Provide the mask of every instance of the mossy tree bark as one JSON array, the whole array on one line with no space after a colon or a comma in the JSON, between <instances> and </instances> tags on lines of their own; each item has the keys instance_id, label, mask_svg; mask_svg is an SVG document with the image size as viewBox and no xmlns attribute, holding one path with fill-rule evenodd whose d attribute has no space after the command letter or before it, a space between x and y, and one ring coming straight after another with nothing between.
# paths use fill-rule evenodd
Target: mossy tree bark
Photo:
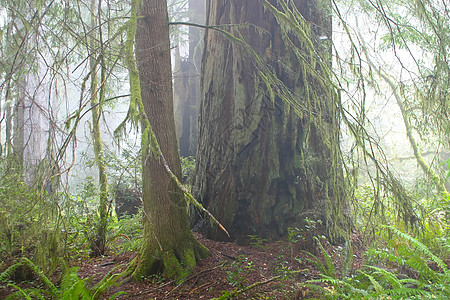
<instances>
[{"instance_id":1,"label":"mossy tree bark","mask_svg":"<svg viewBox=\"0 0 450 300\"><path fill-rule=\"evenodd\" d=\"M207 10L207 25L240 24L253 24L230 27L230 33L245 41L254 51L257 56L296 97L295 101L308 109L296 110L278 95L273 101L270 89L266 88L254 56L239 43L229 40L220 32L210 29L206 31L202 78L202 96L196 175L193 186L193 194L229 231L233 239L244 240L253 235L274 238L284 235L288 226L302 226L304 219L320 220L330 228L330 215L343 214L342 205L337 202L341 192L334 189L339 182L343 184L342 169L338 161L339 143L339 115L334 104L318 82L306 70L310 67L305 65L314 59L301 39L292 35L292 39L304 58L303 63L283 39L282 29L270 10L265 7L262 0L218 0L209 2ZM288 1L301 13L312 33L312 39L317 52L330 60L331 14L322 1ZM227 239L219 228L208 228L208 235L215 239ZM268 1L275 7L280 8L279 1ZM325 74L318 66L314 72Z\"/></svg>"},{"instance_id":2,"label":"mossy tree bark","mask_svg":"<svg viewBox=\"0 0 450 300\"><path fill-rule=\"evenodd\" d=\"M174 123L172 83L167 5L166 0L143 0L139 6L136 39L136 55L140 81L142 103L149 122L144 130L142 155L143 163L143 193L144 221L143 244L137 267L133 275L137 279L162 271L179 281L189 274L197 260L207 255L208 251L198 242L190 231L187 212L187 204L183 193L175 182L171 178L163 163L164 160L176 176L181 179L181 168ZM164 158L157 153L155 137ZM152 129L156 136L151 135Z\"/></svg>"}]
</instances>

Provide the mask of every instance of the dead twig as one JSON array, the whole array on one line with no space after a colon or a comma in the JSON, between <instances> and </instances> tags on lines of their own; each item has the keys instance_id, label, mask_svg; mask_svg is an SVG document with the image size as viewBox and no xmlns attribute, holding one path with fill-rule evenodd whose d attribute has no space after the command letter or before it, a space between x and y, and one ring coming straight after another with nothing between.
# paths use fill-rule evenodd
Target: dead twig
<instances>
[{"instance_id":1,"label":"dead twig","mask_svg":"<svg viewBox=\"0 0 450 300\"><path fill-rule=\"evenodd\" d=\"M201 272L194 274L193 275L189 277L184 280L170 291L165 294L168 295L180 287L180 286L196 277L197 277L205 273L210 272L216 269L223 267L226 263L227 262L224 262L214 267L209 269L203 270Z\"/></svg>"},{"instance_id":2,"label":"dead twig","mask_svg":"<svg viewBox=\"0 0 450 300\"><path fill-rule=\"evenodd\" d=\"M278 275L270 278L263 281L256 282L242 289L231 292L227 295L227 299L238 296L239 295L250 290L259 286L264 285L276 280L286 277L285 273L284 275ZM289 275L301 273L306 271L309 269L305 269L301 270L293 271L289 272ZM211 300L218 300L223 299L220 297L218 298L214 298Z\"/></svg>"}]
</instances>

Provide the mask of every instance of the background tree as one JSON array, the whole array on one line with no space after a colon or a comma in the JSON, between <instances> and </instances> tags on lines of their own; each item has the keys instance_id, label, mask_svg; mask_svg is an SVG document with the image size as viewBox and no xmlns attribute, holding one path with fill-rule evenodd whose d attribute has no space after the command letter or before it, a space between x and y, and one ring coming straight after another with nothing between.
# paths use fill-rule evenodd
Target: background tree
<instances>
[{"instance_id":1,"label":"background tree","mask_svg":"<svg viewBox=\"0 0 450 300\"><path fill-rule=\"evenodd\" d=\"M186 58L181 58L179 47L177 50L179 58L175 60L174 79L174 104L176 128L179 144L180 154L182 157L195 156L197 142L198 120L198 114L201 96L200 95L201 63L203 52L203 36L204 30L196 26L189 26L188 33L188 54ZM205 23L205 14L206 4L205 0L191 0L188 2L189 8L189 22L193 24L199 24L201 25Z\"/></svg>"},{"instance_id":2,"label":"background tree","mask_svg":"<svg viewBox=\"0 0 450 300\"><path fill-rule=\"evenodd\" d=\"M340 162L339 141L339 113L337 109L337 93L329 79L331 24L330 10L324 1L270 1L251 0L247 1L214 1L207 4L207 25L222 25L232 24L230 31L234 40L219 32L211 30L206 31L202 78L202 97L196 175L194 185L194 193L228 230L233 238L244 239L252 233L267 237L276 237L285 234L288 226L301 225L306 217L324 224L331 231L344 224L345 183ZM210 229L209 236L216 239L224 239L224 235L216 229ZM288 33L282 28L294 28Z\"/></svg>"},{"instance_id":3,"label":"background tree","mask_svg":"<svg viewBox=\"0 0 450 300\"><path fill-rule=\"evenodd\" d=\"M167 166L179 180L181 176L181 168L174 123L172 82L169 31L167 8L167 2L163 0L145 0L140 3L138 13L136 39L136 58L139 72L140 86L140 96L148 121L144 121L145 126L143 130L142 143L142 162L143 166L142 175L143 186L144 226L142 249L134 275L136 279L158 272L164 271L168 276L181 280L194 268L196 260L205 256L207 251L195 238L190 230L187 212L187 205L183 192L169 174L166 168ZM136 0L132 3L136 6L139 1Z\"/></svg>"},{"instance_id":4,"label":"background tree","mask_svg":"<svg viewBox=\"0 0 450 300\"><path fill-rule=\"evenodd\" d=\"M98 216L94 226L96 231L91 238L91 247L94 257L105 254L106 234L109 210L110 207L108 197L108 179L104 154L100 123L101 115L101 109L103 104L105 92L104 92L106 84L105 79L106 66L105 65L105 55L103 39L101 11L102 1L91 0L91 25L89 29L90 34L88 51L90 67L90 97L92 117L92 136L94 147L94 157L98 168L100 192L99 195ZM101 69L101 74L100 87L98 84L98 76L97 71L99 64Z\"/></svg>"}]
</instances>

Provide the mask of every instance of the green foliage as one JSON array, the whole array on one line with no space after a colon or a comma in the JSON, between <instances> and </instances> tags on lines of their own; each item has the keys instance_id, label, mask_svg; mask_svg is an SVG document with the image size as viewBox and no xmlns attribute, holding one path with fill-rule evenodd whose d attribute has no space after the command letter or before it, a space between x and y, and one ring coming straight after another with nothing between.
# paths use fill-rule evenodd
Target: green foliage
<instances>
[{"instance_id":1,"label":"green foliage","mask_svg":"<svg viewBox=\"0 0 450 300\"><path fill-rule=\"evenodd\" d=\"M237 286L238 288L242 288L248 283L247 276L254 268L253 262L243 255L239 255L230 265L230 269L226 271L227 275L228 282L233 286Z\"/></svg>"},{"instance_id":2,"label":"green foliage","mask_svg":"<svg viewBox=\"0 0 450 300\"><path fill-rule=\"evenodd\" d=\"M88 300L93 299L98 299L103 295L107 288L117 284L116 282L119 276L110 274L116 269L114 269L109 273L98 283L92 287L91 286L90 282L93 278L82 279L77 275L79 268L75 267L67 269L62 276L61 283L59 287L52 283L50 279L44 275L42 271L32 262L27 258L23 257L18 263L12 265L0 274L0 282L4 282L13 275L16 270L20 267L25 266L32 272L37 275L42 282L43 282L44 288L39 289L33 288L21 288L14 284L8 284L19 290L7 298L15 299L16 295L28 299L32 299L36 298L41 299L47 299L49 295L53 299L69 300L70 299L84 299ZM107 299L114 299L120 295L124 294L123 292L119 292Z\"/></svg>"},{"instance_id":3,"label":"green foliage","mask_svg":"<svg viewBox=\"0 0 450 300\"><path fill-rule=\"evenodd\" d=\"M237 288L232 291L222 291L221 290L222 294L220 297L212 299L215 300L225 300L232 299L238 290Z\"/></svg>"},{"instance_id":4,"label":"green foliage","mask_svg":"<svg viewBox=\"0 0 450 300\"><path fill-rule=\"evenodd\" d=\"M450 253L439 240L442 239L447 239L450 232L449 217L448 213L450 206L450 196L447 194L435 194L428 197L426 192L424 193L422 188L417 188L416 192L411 194L411 205L415 213L416 218L408 220L410 225L409 230L414 233L418 240L429 248L443 256L448 256ZM389 197L391 196L388 190L382 195L374 195L378 192L369 186L365 186L357 190L355 194L356 198L354 205L355 222L365 236L366 242L372 243L376 243L375 246L384 246L384 241L392 238L391 231L386 229L381 225L388 225L403 229L408 228L403 219L399 219L392 201Z\"/></svg>"},{"instance_id":5,"label":"green foliage","mask_svg":"<svg viewBox=\"0 0 450 300\"><path fill-rule=\"evenodd\" d=\"M325 264L318 258L314 255L308 252L304 251L302 252L304 253L308 256L309 256L307 259L314 264L321 274L333 278L337 278L337 272L332 259L330 255L327 252L320 241L318 237L314 237L314 241L315 240L317 245L321 251L325 261Z\"/></svg>"},{"instance_id":6,"label":"green foliage","mask_svg":"<svg viewBox=\"0 0 450 300\"><path fill-rule=\"evenodd\" d=\"M181 157L182 177L183 175L182 180L183 184L190 184L195 171L195 158L191 156L187 156L189 157Z\"/></svg>"},{"instance_id":7,"label":"green foliage","mask_svg":"<svg viewBox=\"0 0 450 300\"><path fill-rule=\"evenodd\" d=\"M265 249L266 248L264 244L265 243L267 242L267 239L261 238L260 236L256 235L248 235L248 236L250 240L250 245L253 247L257 248L261 248Z\"/></svg>"},{"instance_id":8,"label":"green foliage","mask_svg":"<svg viewBox=\"0 0 450 300\"><path fill-rule=\"evenodd\" d=\"M304 241L309 235L316 235L318 232L318 227L324 223L320 220L313 220L307 217L304 220L305 225L301 228L296 227L292 227L288 228L288 240L293 243L296 243L300 241Z\"/></svg>"},{"instance_id":9,"label":"green foliage","mask_svg":"<svg viewBox=\"0 0 450 300\"><path fill-rule=\"evenodd\" d=\"M141 155L135 145L125 142L125 146L122 146L120 156L112 152L105 152L105 155L109 173L112 182L111 186L111 190L115 190L119 186L124 186L128 188L142 189L142 174Z\"/></svg>"},{"instance_id":10,"label":"green foliage","mask_svg":"<svg viewBox=\"0 0 450 300\"><path fill-rule=\"evenodd\" d=\"M122 216L120 220L111 224L111 228L108 230L109 234L107 241L111 248L117 253L124 253L130 251L135 251L139 250L141 246L142 228L142 219L143 213L141 209L138 214L133 216L127 215Z\"/></svg>"},{"instance_id":11,"label":"green foliage","mask_svg":"<svg viewBox=\"0 0 450 300\"><path fill-rule=\"evenodd\" d=\"M26 235L22 236L21 232L26 232L31 225L29 219L32 216L25 214L31 207L36 195L36 191L28 188L21 178L17 170L11 170L8 166L3 170L1 170L0 187L0 208L1 206L0 218L2 226L0 233L2 238L0 241L0 246L1 254L7 253L11 253L24 246L26 247L29 243L26 238ZM18 230L19 228L25 230Z\"/></svg>"},{"instance_id":12,"label":"green foliage","mask_svg":"<svg viewBox=\"0 0 450 300\"><path fill-rule=\"evenodd\" d=\"M60 195L56 193L48 193L47 190L37 184L32 186L24 181L21 174L22 170L13 162L8 159L4 159L0 165L0 257L2 257L20 254L25 255L33 255L38 266L44 269L45 267L45 272L52 273L57 266L58 258L61 253L60 243L61 235L61 212L58 205L60 199Z\"/></svg>"},{"instance_id":13,"label":"green foliage","mask_svg":"<svg viewBox=\"0 0 450 300\"><path fill-rule=\"evenodd\" d=\"M274 271L275 275L281 276L283 278L289 276L292 272L291 267L289 263L284 257L283 255L278 255L275 261L275 263L276 267Z\"/></svg>"},{"instance_id":14,"label":"green foliage","mask_svg":"<svg viewBox=\"0 0 450 300\"><path fill-rule=\"evenodd\" d=\"M447 171L445 175L445 180L448 181L450 180L450 159L446 159L448 160L444 161L438 165L441 167L445 166Z\"/></svg>"},{"instance_id":15,"label":"green foliage","mask_svg":"<svg viewBox=\"0 0 450 300\"><path fill-rule=\"evenodd\" d=\"M319 269L321 278L308 281L304 286L314 291L321 293L325 299L448 299L450 295L450 272L444 262L424 245L416 239L391 226L387 226L383 228L392 232L395 236L391 248L377 249L372 249L367 252L368 262L377 265L368 265L350 276L340 278L327 252L321 247L326 263L324 264L316 257L310 254L313 261Z\"/></svg>"}]
</instances>

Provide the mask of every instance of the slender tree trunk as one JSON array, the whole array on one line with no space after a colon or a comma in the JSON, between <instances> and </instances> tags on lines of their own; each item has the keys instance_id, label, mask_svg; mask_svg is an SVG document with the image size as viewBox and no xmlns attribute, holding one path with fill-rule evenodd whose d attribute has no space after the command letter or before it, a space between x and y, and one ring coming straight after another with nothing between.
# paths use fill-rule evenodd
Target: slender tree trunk
<instances>
[{"instance_id":1,"label":"slender tree trunk","mask_svg":"<svg viewBox=\"0 0 450 300\"><path fill-rule=\"evenodd\" d=\"M6 104L6 109L5 113L6 115L5 136L5 141L6 145L5 149L6 151L6 155L10 160L12 157L13 152L12 139L12 120L11 105L8 100Z\"/></svg>"},{"instance_id":2,"label":"slender tree trunk","mask_svg":"<svg viewBox=\"0 0 450 300\"><path fill-rule=\"evenodd\" d=\"M100 122L101 112L101 99L103 95L104 83L104 70L105 66L101 63L102 73L102 80L100 90L98 86L97 73L98 62L95 54L97 50L103 47L100 40L100 46L96 41L96 37L101 35L96 35L97 17L95 14L97 3L100 10L101 1L91 0L91 31L90 46L91 50L90 61L91 82L90 91L91 102L92 122L92 135L93 139L95 160L98 168L99 176L100 193L98 210L99 218L95 225L95 235L91 242L91 249L94 256L104 255L106 243L106 231L108 219L108 181L105 162L104 160L103 145L101 134ZM103 56L103 50L98 55ZM102 14L98 11L98 17ZM99 19L99 24L102 22Z\"/></svg>"},{"instance_id":3,"label":"slender tree trunk","mask_svg":"<svg viewBox=\"0 0 450 300\"><path fill-rule=\"evenodd\" d=\"M335 154L339 146L339 118L332 103L307 72L304 64L284 41L282 31L273 14L263 6L263 0L218 0L208 2L207 25L236 24L249 23L253 25L240 29L231 26L230 33L242 38L255 52L259 59L275 73L277 77L296 97L295 101L306 103L315 99L316 103L305 104L312 111L302 111L303 117L278 95L273 99L261 77L256 59L242 44L229 40L220 32L208 29L206 34L202 78L202 101L200 111L200 128L195 181L193 187L194 194L229 231L233 239L244 240L255 234L265 237L276 238L286 233L288 226L302 226L306 217L327 224L329 203L337 202L339 192L333 190L337 181L342 180L342 170ZM320 36L331 38L331 27L330 12L322 7L319 1L292 1L311 27L315 41ZM215 239L227 239L219 228L208 228L208 235ZM329 47L318 44L316 48L325 58L330 51ZM310 60L307 48L297 39L297 47L304 52L305 60ZM279 8L279 1L268 1ZM342 214L340 206L334 213ZM323 234L325 230L321 228L317 233Z\"/></svg>"},{"instance_id":4,"label":"slender tree trunk","mask_svg":"<svg viewBox=\"0 0 450 300\"><path fill-rule=\"evenodd\" d=\"M196 264L196 260L205 256L207 251L194 237L190 231L187 212L187 205L183 193L171 178L162 162L166 161L168 166L179 179L181 175L181 168L174 123L172 83L167 5L166 0L144 0L140 4L136 38L136 55L139 73L142 101L149 123L143 134L143 147L142 151L143 167L143 190L144 224L143 245L137 267L134 273L134 278L139 279L150 274L163 271L170 277L180 280L186 276ZM160 157L155 150L158 142L164 158ZM151 136L152 129L156 136Z\"/></svg>"},{"instance_id":5,"label":"slender tree trunk","mask_svg":"<svg viewBox=\"0 0 450 300\"><path fill-rule=\"evenodd\" d=\"M12 159L13 148L12 143L12 122L13 124L11 109L11 92L12 88L11 84L12 80L12 74L7 74L9 78L8 78L6 90L5 95L5 152L4 154L9 160ZM12 15L8 14L7 20L9 22L6 34L6 40L9 41L11 40L12 25L13 17ZM8 54L10 46L11 47L8 43L5 47Z\"/></svg>"},{"instance_id":6,"label":"slender tree trunk","mask_svg":"<svg viewBox=\"0 0 450 300\"><path fill-rule=\"evenodd\" d=\"M18 86L18 95L16 101L14 112L14 124L13 147L13 156L14 162L19 168L19 172L22 173L24 164L24 157L25 137L24 132L25 122L24 118L25 104L25 92L23 86ZM21 82L24 84L24 81Z\"/></svg>"},{"instance_id":7,"label":"slender tree trunk","mask_svg":"<svg viewBox=\"0 0 450 300\"><path fill-rule=\"evenodd\" d=\"M46 74L43 70L42 57L43 53L39 51L40 47L41 37L36 26L27 27L25 19L31 19L31 12L35 7L34 3L23 3L18 4L18 6L24 5L20 11L24 14L19 18L16 14L19 8L17 7L11 9L11 17L14 21L10 32L7 33L12 43L11 47L15 57L13 65L11 68L8 80L8 94L13 91L17 94L16 105L13 113L15 117L14 123L13 150L16 161L22 168L24 180L30 185L38 184L40 180L39 175L37 171L41 162L45 156L45 148L46 144L44 136L47 130L45 120L45 112L48 108L45 101L46 97L46 91L43 87L46 79ZM8 100L14 96L8 95ZM11 139L8 136L7 143ZM11 128L7 128L8 133Z\"/></svg>"},{"instance_id":8,"label":"slender tree trunk","mask_svg":"<svg viewBox=\"0 0 450 300\"><path fill-rule=\"evenodd\" d=\"M187 61L180 58L176 61L175 68L177 72L174 84L175 92L174 96L175 114L177 125L177 133L180 151L181 156L194 156L197 144L198 118L198 114L200 103L200 95L201 61L203 50L203 29L193 26L189 26L189 55ZM190 20L191 23L204 24L205 20L205 0L189 0L189 7L191 15Z\"/></svg>"}]
</instances>

